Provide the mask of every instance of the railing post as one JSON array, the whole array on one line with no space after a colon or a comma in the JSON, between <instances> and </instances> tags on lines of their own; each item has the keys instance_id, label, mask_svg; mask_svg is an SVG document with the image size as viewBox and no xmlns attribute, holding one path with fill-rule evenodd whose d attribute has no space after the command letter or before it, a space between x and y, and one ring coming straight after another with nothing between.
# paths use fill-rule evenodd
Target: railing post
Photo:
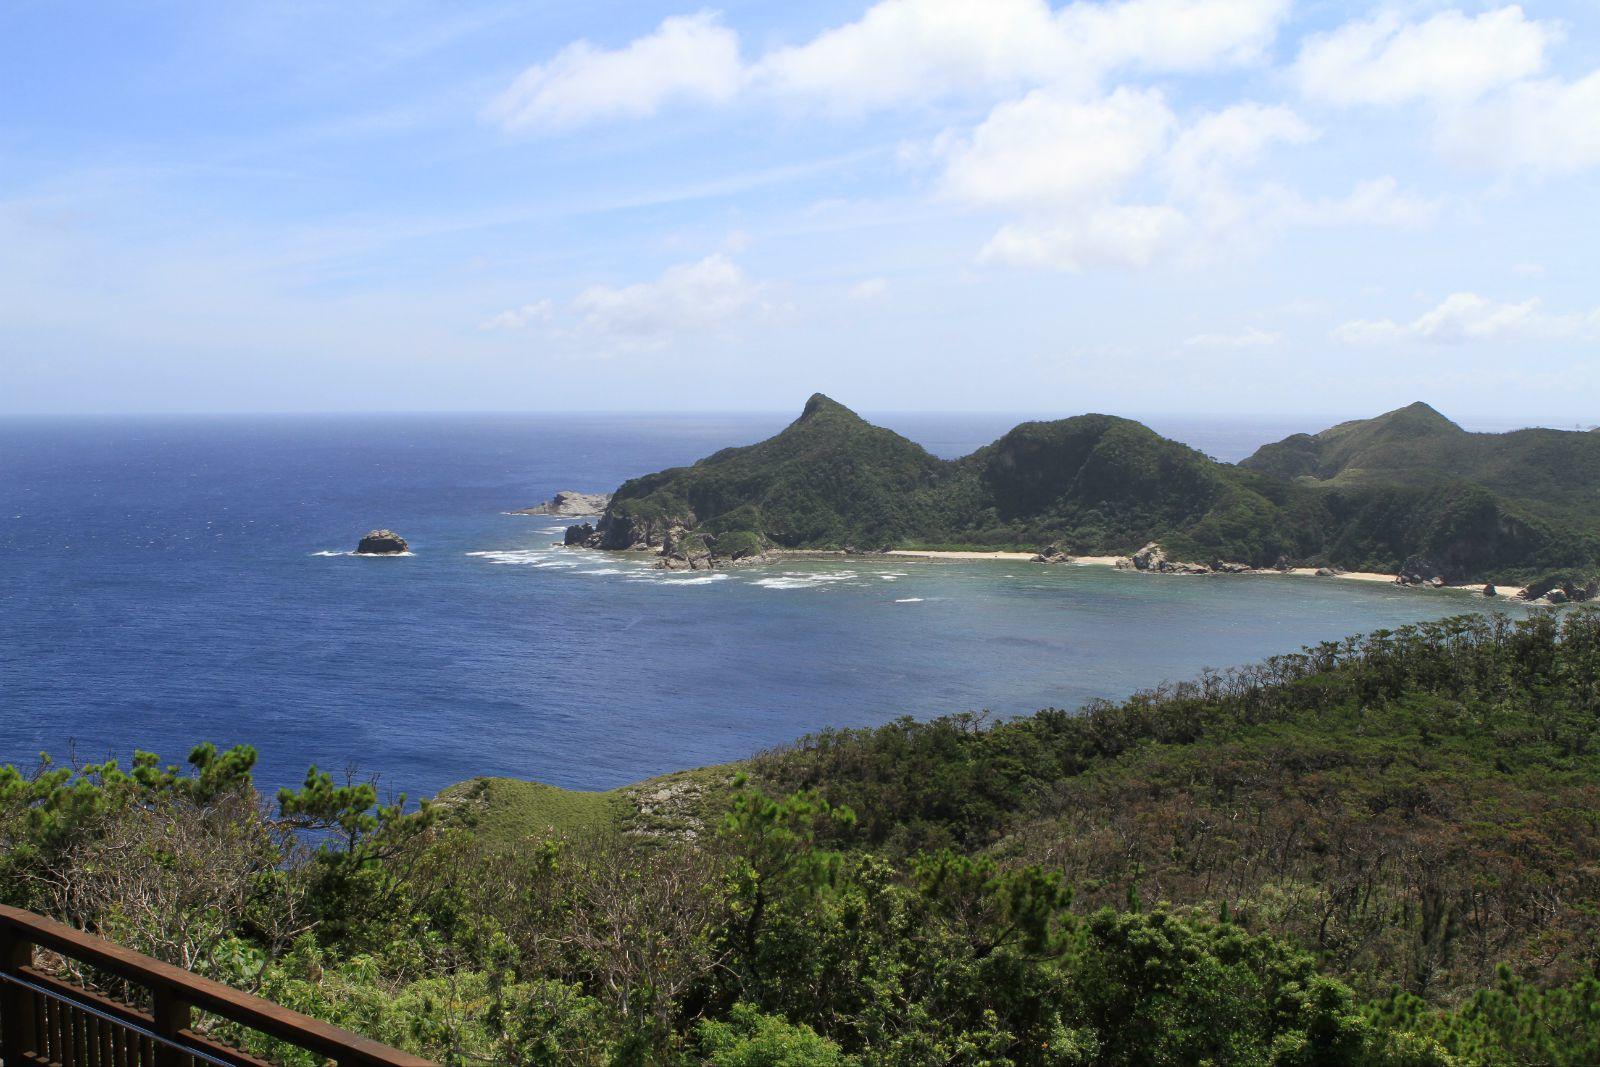
<instances>
[{"instance_id":1,"label":"railing post","mask_svg":"<svg viewBox=\"0 0 1600 1067\"><path fill-rule=\"evenodd\" d=\"M34 1013L34 998L30 990L11 982L0 982L0 1062L9 1067L24 1064L24 1056L35 1052L34 1043L36 1032ZM20 977L21 968L32 966L34 946L16 929L0 922L0 974Z\"/></svg>"},{"instance_id":2,"label":"railing post","mask_svg":"<svg viewBox=\"0 0 1600 1067\"><path fill-rule=\"evenodd\" d=\"M181 1041L181 1032L192 1026L192 1006L180 997L177 990L163 983L152 986L152 1007L153 1029L155 1033L173 1042ZM155 1067L187 1067L191 1060L179 1049L167 1044L157 1043L155 1047Z\"/></svg>"}]
</instances>

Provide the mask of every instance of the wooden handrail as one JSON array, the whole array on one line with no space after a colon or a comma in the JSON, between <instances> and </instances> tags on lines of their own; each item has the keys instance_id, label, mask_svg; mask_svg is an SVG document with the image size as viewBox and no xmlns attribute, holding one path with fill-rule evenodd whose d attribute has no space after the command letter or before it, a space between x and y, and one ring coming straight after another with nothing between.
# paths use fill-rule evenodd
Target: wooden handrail
<instances>
[{"instance_id":1,"label":"wooden handrail","mask_svg":"<svg viewBox=\"0 0 1600 1067\"><path fill-rule=\"evenodd\" d=\"M154 1063L189 1062L185 1052L208 1058L229 1052L191 1031L192 1012L195 1008L328 1058L339 1067L434 1067L430 1062L146 956L42 916L0 904L0 980L9 975L36 989L49 988L67 1003L74 988L34 969L32 952L36 946L115 975L150 991L154 1010L148 1015L84 990L75 991L82 1010L116 1016L131 1026L141 1024L170 1045L166 1054L152 1051ZM21 984L0 981L0 1066L11 1067L49 1062L37 1045L32 991ZM90 1058L69 1055L68 1062L84 1067L125 1062L114 1057L96 1058L90 1048ZM170 1058L175 1047L179 1059Z\"/></svg>"}]
</instances>

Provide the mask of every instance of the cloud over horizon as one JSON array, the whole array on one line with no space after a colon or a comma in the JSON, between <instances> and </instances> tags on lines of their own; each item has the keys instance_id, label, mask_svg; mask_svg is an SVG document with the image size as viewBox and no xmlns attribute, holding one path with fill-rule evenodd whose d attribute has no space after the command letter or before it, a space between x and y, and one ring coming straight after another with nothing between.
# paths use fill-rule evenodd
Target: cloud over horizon
<instances>
[{"instance_id":1,"label":"cloud over horizon","mask_svg":"<svg viewBox=\"0 0 1600 1067\"><path fill-rule=\"evenodd\" d=\"M1336 360L1368 378L1435 382L1443 350L1467 378L1524 345L1556 375L1582 382L1596 342L1590 249L1600 240L1600 13L1571 1L1325 5L1265 0L866 0L823 6L647 1L600 10L566 2L525 7L475 0L397 20L374 0L257 12L180 1L142 14L136 53L84 39L45 4L10 13L8 52L29 89L1 116L0 408L166 406L165 381L200 405L301 404L285 381L315 380L361 404L499 406L503 381L563 404L703 405L694 388L670 372L679 355L722 368L730 406L815 390L811 376L873 381L878 404L1013 408L1050 389L1097 403L1194 405L1219 390L1217 367L1275 384L1260 399L1278 406L1314 403L1285 363ZM583 370L586 354L627 360L626 380L607 391ZM1137 357L1165 361L1163 373L1139 383L1115 368ZM974 383L941 371L975 361L1007 367ZM116 19L116 7L89 0L89 15Z\"/></svg>"}]
</instances>

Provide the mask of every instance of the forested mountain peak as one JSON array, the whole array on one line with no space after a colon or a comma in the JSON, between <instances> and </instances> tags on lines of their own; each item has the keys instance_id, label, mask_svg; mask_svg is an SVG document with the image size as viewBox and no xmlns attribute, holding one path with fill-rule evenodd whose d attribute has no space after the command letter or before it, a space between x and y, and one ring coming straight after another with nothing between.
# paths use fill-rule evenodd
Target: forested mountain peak
<instances>
[{"instance_id":1,"label":"forested mountain peak","mask_svg":"<svg viewBox=\"0 0 1600 1067\"><path fill-rule=\"evenodd\" d=\"M1395 572L1411 557L1425 558L1453 579L1506 578L1594 565L1600 552L1588 530L1600 516L1600 437L1545 429L1502 434L1471 434L1424 401L1267 445L1239 465L1220 463L1131 419L1102 414L1026 422L962 459L946 462L893 430L874 425L830 397L816 392L794 422L766 441L722 450L693 464L631 480L619 489L593 540L609 548L680 544L683 531L751 555L771 546L790 548L977 547L1034 549L1053 544L1073 553L1128 554L1152 540L1201 565L1290 563Z\"/></svg>"}]
</instances>

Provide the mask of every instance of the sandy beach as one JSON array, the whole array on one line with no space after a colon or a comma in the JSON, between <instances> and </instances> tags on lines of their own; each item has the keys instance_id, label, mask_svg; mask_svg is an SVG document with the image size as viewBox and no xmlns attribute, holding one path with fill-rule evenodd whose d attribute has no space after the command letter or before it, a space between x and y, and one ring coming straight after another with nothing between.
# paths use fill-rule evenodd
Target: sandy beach
<instances>
[{"instance_id":1,"label":"sandy beach","mask_svg":"<svg viewBox=\"0 0 1600 1067\"><path fill-rule=\"evenodd\" d=\"M934 559L1031 561L1035 554L1030 552L1004 551L983 552L976 551L892 550L885 555ZM1396 584L1397 575L1379 572L1348 571L1332 576L1339 579L1390 584ZM1113 566L1124 557L1107 555L1103 556L1075 556L1070 565L1083 566ZM1315 568L1293 568L1287 571L1260 570L1251 573L1270 576L1280 574L1308 577L1317 577ZM1523 590L1520 583L1495 583L1500 598L1513 598ZM1464 592L1479 593L1484 583L1471 583L1447 587Z\"/></svg>"}]
</instances>

